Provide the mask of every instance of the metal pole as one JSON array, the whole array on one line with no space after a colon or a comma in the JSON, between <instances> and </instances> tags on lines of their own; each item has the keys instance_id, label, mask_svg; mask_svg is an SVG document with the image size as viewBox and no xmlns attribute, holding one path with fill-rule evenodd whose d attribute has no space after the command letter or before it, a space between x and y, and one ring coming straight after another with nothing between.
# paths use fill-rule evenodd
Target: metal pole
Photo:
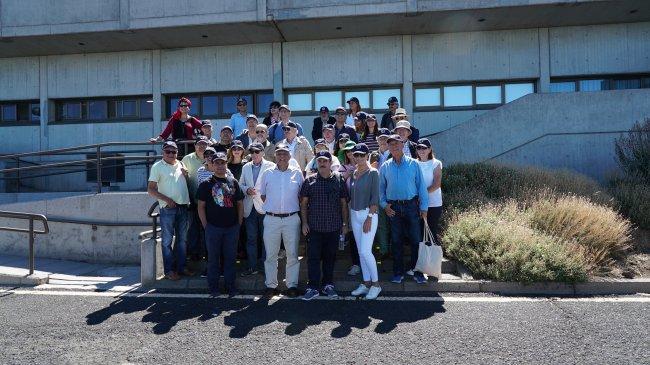
<instances>
[{"instance_id":1,"label":"metal pole","mask_svg":"<svg viewBox=\"0 0 650 365\"><path fill-rule=\"evenodd\" d=\"M16 168L18 168L17 173L17 191L19 194L21 189L20 172L20 159L17 157L15 158L16 162Z\"/></svg>"},{"instance_id":2,"label":"metal pole","mask_svg":"<svg viewBox=\"0 0 650 365\"><path fill-rule=\"evenodd\" d=\"M33 217L30 217L29 222L29 274L32 275L34 274L34 225L34 221Z\"/></svg>"},{"instance_id":3,"label":"metal pole","mask_svg":"<svg viewBox=\"0 0 650 365\"><path fill-rule=\"evenodd\" d=\"M157 216L154 216L152 217L153 221L153 239L156 240L157 238Z\"/></svg>"},{"instance_id":4,"label":"metal pole","mask_svg":"<svg viewBox=\"0 0 650 365\"><path fill-rule=\"evenodd\" d=\"M102 177L101 170L101 146L98 145L96 149L96 155L97 159L96 164L96 168L97 188L97 193L101 193L102 185L102 180L101 182Z\"/></svg>"}]
</instances>

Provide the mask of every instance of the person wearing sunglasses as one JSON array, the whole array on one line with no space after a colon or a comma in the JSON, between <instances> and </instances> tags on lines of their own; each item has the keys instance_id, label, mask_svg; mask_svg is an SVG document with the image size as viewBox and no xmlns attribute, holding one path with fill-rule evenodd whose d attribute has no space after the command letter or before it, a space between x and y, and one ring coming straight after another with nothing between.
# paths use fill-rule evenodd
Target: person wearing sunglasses
<instances>
[{"instance_id":1,"label":"person wearing sunglasses","mask_svg":"<svg viewBox=\"0 0 650 365\"><path fill-rule=\"evenodd\" d=\"M155 143L169 139L176 141L183 140L194 140L197 136L201 134L202 123L196 118L189 115L189 113L192 103L188 98L183 97L178 100L177 109L170 118L165 128L159 136L150 139L150 143ZM181 144L182 148L180 150L180 155L184 155L193 151L193 145L189 145Z\"/></svg>"},{"instance_id":2,"label":"person wearing sunglasses","mask_svg":"<svg viewBox=\"0 0 650 365\"><path fill-rule=\"evenodd\" d=\"M281 105L279 108L279 112L280 122L276 123L269 127L268 134L268 138L270 142L276 144L285 138L283 129L290 122L291 110L288 105ZM298 132L297 136L303 136L303 128L299 123L295 122L294 123L297 127Z\"/></svg>"},{"instance_id":3,"label":"person wearing sunglasses","mask_svg":"<svg viewBox=\"0 0 650 365\"><path fill-rule=\"evenodd\" d=\"M257 140L256 128L259 123L257 116L253 114L249 114L246 118L246 128L240 135L235 138L242 142L244 149L247 149L250 144Z\"/></svg>"},{"instance_id":4,"label":"person wearing sunglasses","mask_svg":"<svg viewBox=\"0 0 650 365\"><path fill-rule=\"evenodd\" d=\"M258 124L255 132L257 137L256 142L261 144L264 148L264 158L269 161L274 162L274 157L275 145L268 140L268 127L264 124Z\"/></svg>"},{"instance_id":5,"label":"person wearing sunglasses","mask_svg":"<svg viewBox=\"0 0 650 365\"><path fill-rule=\"evenodd\" d=\"M334 126L335 136L336 140L339 140L342 134L347 134L352 141L358 144L358 140L356 132L353 126L346 124L347 112L345 108L341 106L336 108L334 118L335 116L335 122Z\"/></svg>"},{"instance_id":6,"label":"person wearing sunglasses","mask_svg":"<svg viewBox=\"0 0 650 365\"><path fill-rule=\"evenodd\" d=\"M186 255L186 239L188 228L188 206L190 202L187 184L188 173L182 162L177 159L178 147L174 141L168 141L163 144L163 158L155 163L151 168L147 189L148 194L157 199L159 204L163 262L165 278L174 281L181 279L179 274L190 276L195 274L185 267ZM176 236L175 244L172 249L173 236Z\"/></svg>"},{"instance_id":7,"label":"person wearing sunglasses","mask_svg":"<svg viewBox=\"0 0 650 365\"><path fill-rule=\"evenodd\" d=\"M240 275L245 276L254 275L258 273L258 268L266 258L265 252L261 239L263 236L263 222L265 215L264 204L259 193L259 188L257 185L260 180L260 177L264 172L275 168L275 163L265 159L265 148L260 142L255 142L248 146L250 161L243 166L240 180L240 184L245 196L244 201L244 219L246 230L246 243L247 269ZM261 251L262 255L257 254Z\"/></svg>"},{"instance_id":8,"label":"person wearing sunglasses","mask_svg":"<svg viewBox=\"0 0 650 365\"><path fill-rule=\"evenodd\" d=\"M393 118L396 112L397 108L399 108L399 102L396 96L391 96L388 100L387 104L389 111L382 116L380 127L383 128L387 128L391 130L395 128L395 122Z\"/></svg>"}]
</instances>

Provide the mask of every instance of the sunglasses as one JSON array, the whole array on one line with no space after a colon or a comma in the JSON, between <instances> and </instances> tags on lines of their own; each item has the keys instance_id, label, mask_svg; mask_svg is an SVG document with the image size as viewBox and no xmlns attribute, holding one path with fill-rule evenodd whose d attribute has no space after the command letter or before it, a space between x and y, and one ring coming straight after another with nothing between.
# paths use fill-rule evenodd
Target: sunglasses
<instances>
[{"instance_id":1,"label":"sunglasses","mask_svg":"<svg viewBox=\"0 0 650 365\"><path fill-rule=\"evenodd\" d=\"M184 108L185 107L189 107L189 105L187 104L180 104L179 107Z\"/></svg>"},{"instance_id":2,"label":"sunglasses","mask_svg":"<svg viewBox=\"0 0 650 365\"><path fill-rule=\"evenodd\" d=\"M243 106L247 104L242 103L238 103L237 106Z\"/></svg>"},{"instance_id":3,"label":"sunglasses","mask_svg":"<svg viewBox=\"0 0 650 365\"><path fill-rule=\"evenodd\" d=\"M166 154L177 154L178 151L176 150L163 150L163 153Z\"/></svg>"},{"instance_id":4,"label":"sunglasses","mask_svg":"<svg viewBox=\"0 0 650 365\"><path fill-rule=\"evenodd\" d=\"M291 127L283 127L283 129L282 127L283 131L288 132L286 131L291 131Z\"/></svg>"},{"instance_id":5,"label":"sunglasses","mask_svg":"<svg viewBox=\"0 0 650 365\"><path fill-rule=\"evenodd\" d=\"M267 132L264 130L259 130L255 132L257 133L255 134L263 134Z\"/></svg>"},{"instance_id":6,"label":"sunglasses","mask_svg":"<svg viewBox=\"0 0 650 365\"><path fill-rule=\"evenodd\" d=\"M430 147L422 146L417 146L416 149L419 150L425 150L429 148Z\"/></svg>"},{"instance_id":7,"label":"sunglasses","mask_svg":"<svg viewBox=\"0 0 650 365\"><path fill-rule=\"evenodd\" d=\"M336 113L335 114L335 115L340 116L346 116L347 114L348 113L338 112Z\"/></svg>"},{"instance_id":8,"label":"sunglasses","mask_svg":"<svg viewBox=\"0 0 650 365\"><path fill-rule=\"evenodd\" d=\"M251 153L255 154L259 154L263 151L259 150L252 150Z\"/></svg>"},{"instance_id":9,"label":"sunglasses","mask_svg":"<svg viewBox=\"0 0 650 365\"><path fill-rule=\"evenodd\" d=\"M366 153L359 152L355 152L354 151L353 156L358 157L366 157Z\"/></svg>"},{"instance_id":10,"label":"sunglasses","mask_svg":"<svg viewBox=\"0 0 650 365\"><path fill-rule=\"evenodd\" d=\"M207 152L205 152L204 155L206 157L213 156L214 154L213 152L209 151Z\"/></svg>"}]
</instances>

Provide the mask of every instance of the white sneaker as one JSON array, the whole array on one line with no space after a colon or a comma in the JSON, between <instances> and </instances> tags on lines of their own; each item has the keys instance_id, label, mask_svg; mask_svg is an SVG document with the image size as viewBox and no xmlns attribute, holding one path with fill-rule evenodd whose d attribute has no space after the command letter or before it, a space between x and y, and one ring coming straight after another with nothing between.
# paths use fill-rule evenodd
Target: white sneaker
<instances>
[{"instance_id":1,"label":"white sneaker","mask_svg":"<svg viewBox=\"0 0 650 365\"><path fill-rule=\"evenodd\" d=\"M364 284L360 284L358 288L351 292L352 297L353 296L357 296L366 295L369 291L368 286L367 288Z\"/></svg>"},{"instance_id":2,"label":"white sneaker","mask_svg":"<svg viewBox=\"0 0 650 365\"><path fill-rule=\"evenodd\" d=\"M405 273L410 276L414 276L414 272L411 268L411 270L409 270Z\"/></svg>"},{"instance_id":3,"label":"white sneaker","mask_svg":"<svg viewBox=\"0 0 650 365\"><path fill-rule=\"evenodd\" d=\"M353 276L358 275L361 271L360 267L357 265L352 265L347 273L348 275Z\"/></svg>"},{"instance_id":4,"label":"white sneaker","mask_svg":"<svg viewBox=\"0 0 650 365\"><path fill-rule=\"evenodd\" d=\"M371 287L368 291L367 296L366 294L365 299L369 300L373 300L377 298L382 289L380 288L382 287L371 286Z\"/></svg>"}]
</instances>

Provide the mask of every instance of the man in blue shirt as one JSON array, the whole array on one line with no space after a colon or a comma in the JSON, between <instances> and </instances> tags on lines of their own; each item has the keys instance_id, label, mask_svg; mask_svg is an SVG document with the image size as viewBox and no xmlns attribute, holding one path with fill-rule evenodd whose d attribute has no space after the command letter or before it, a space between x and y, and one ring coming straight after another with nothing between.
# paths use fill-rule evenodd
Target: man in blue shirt
<instances>
[{"instance_id":1,"label":"man in blue shirt","mask_svg":"<svg viewBox=\"0 0 650 365\"><path fill-rule=\"evenodd\" d=\"M246 128L246 118L248 114L247 109L247 102L245 98L239 97L236 104L237 109L237 113L232 114L230 121L230 125L233 131L234 136L238 136L242 134L242 133Z\"/></svg>"},{"instance_id":2,"label":"man in blue shirt","mask_svg":"<svg viewBox=\"0 0 650 365\"><path fill-rule=\"evenodd\" d=\"M390 153L393 158L386 161L380 168L380 205L384 210L389 219L391 234L394 276L390 282L401 283L404 276L403 251L403 240L405 236L411 245L411 256L409 274L417 263L419 243L421 232L420 217L426 221L428 206L428 193L417 160L404 155L403 148L404 142L399 135L390 135L387 141ZM427 282L422 273L413 272L415 281L420 284Z\"/></svg>"}]
</instances>

